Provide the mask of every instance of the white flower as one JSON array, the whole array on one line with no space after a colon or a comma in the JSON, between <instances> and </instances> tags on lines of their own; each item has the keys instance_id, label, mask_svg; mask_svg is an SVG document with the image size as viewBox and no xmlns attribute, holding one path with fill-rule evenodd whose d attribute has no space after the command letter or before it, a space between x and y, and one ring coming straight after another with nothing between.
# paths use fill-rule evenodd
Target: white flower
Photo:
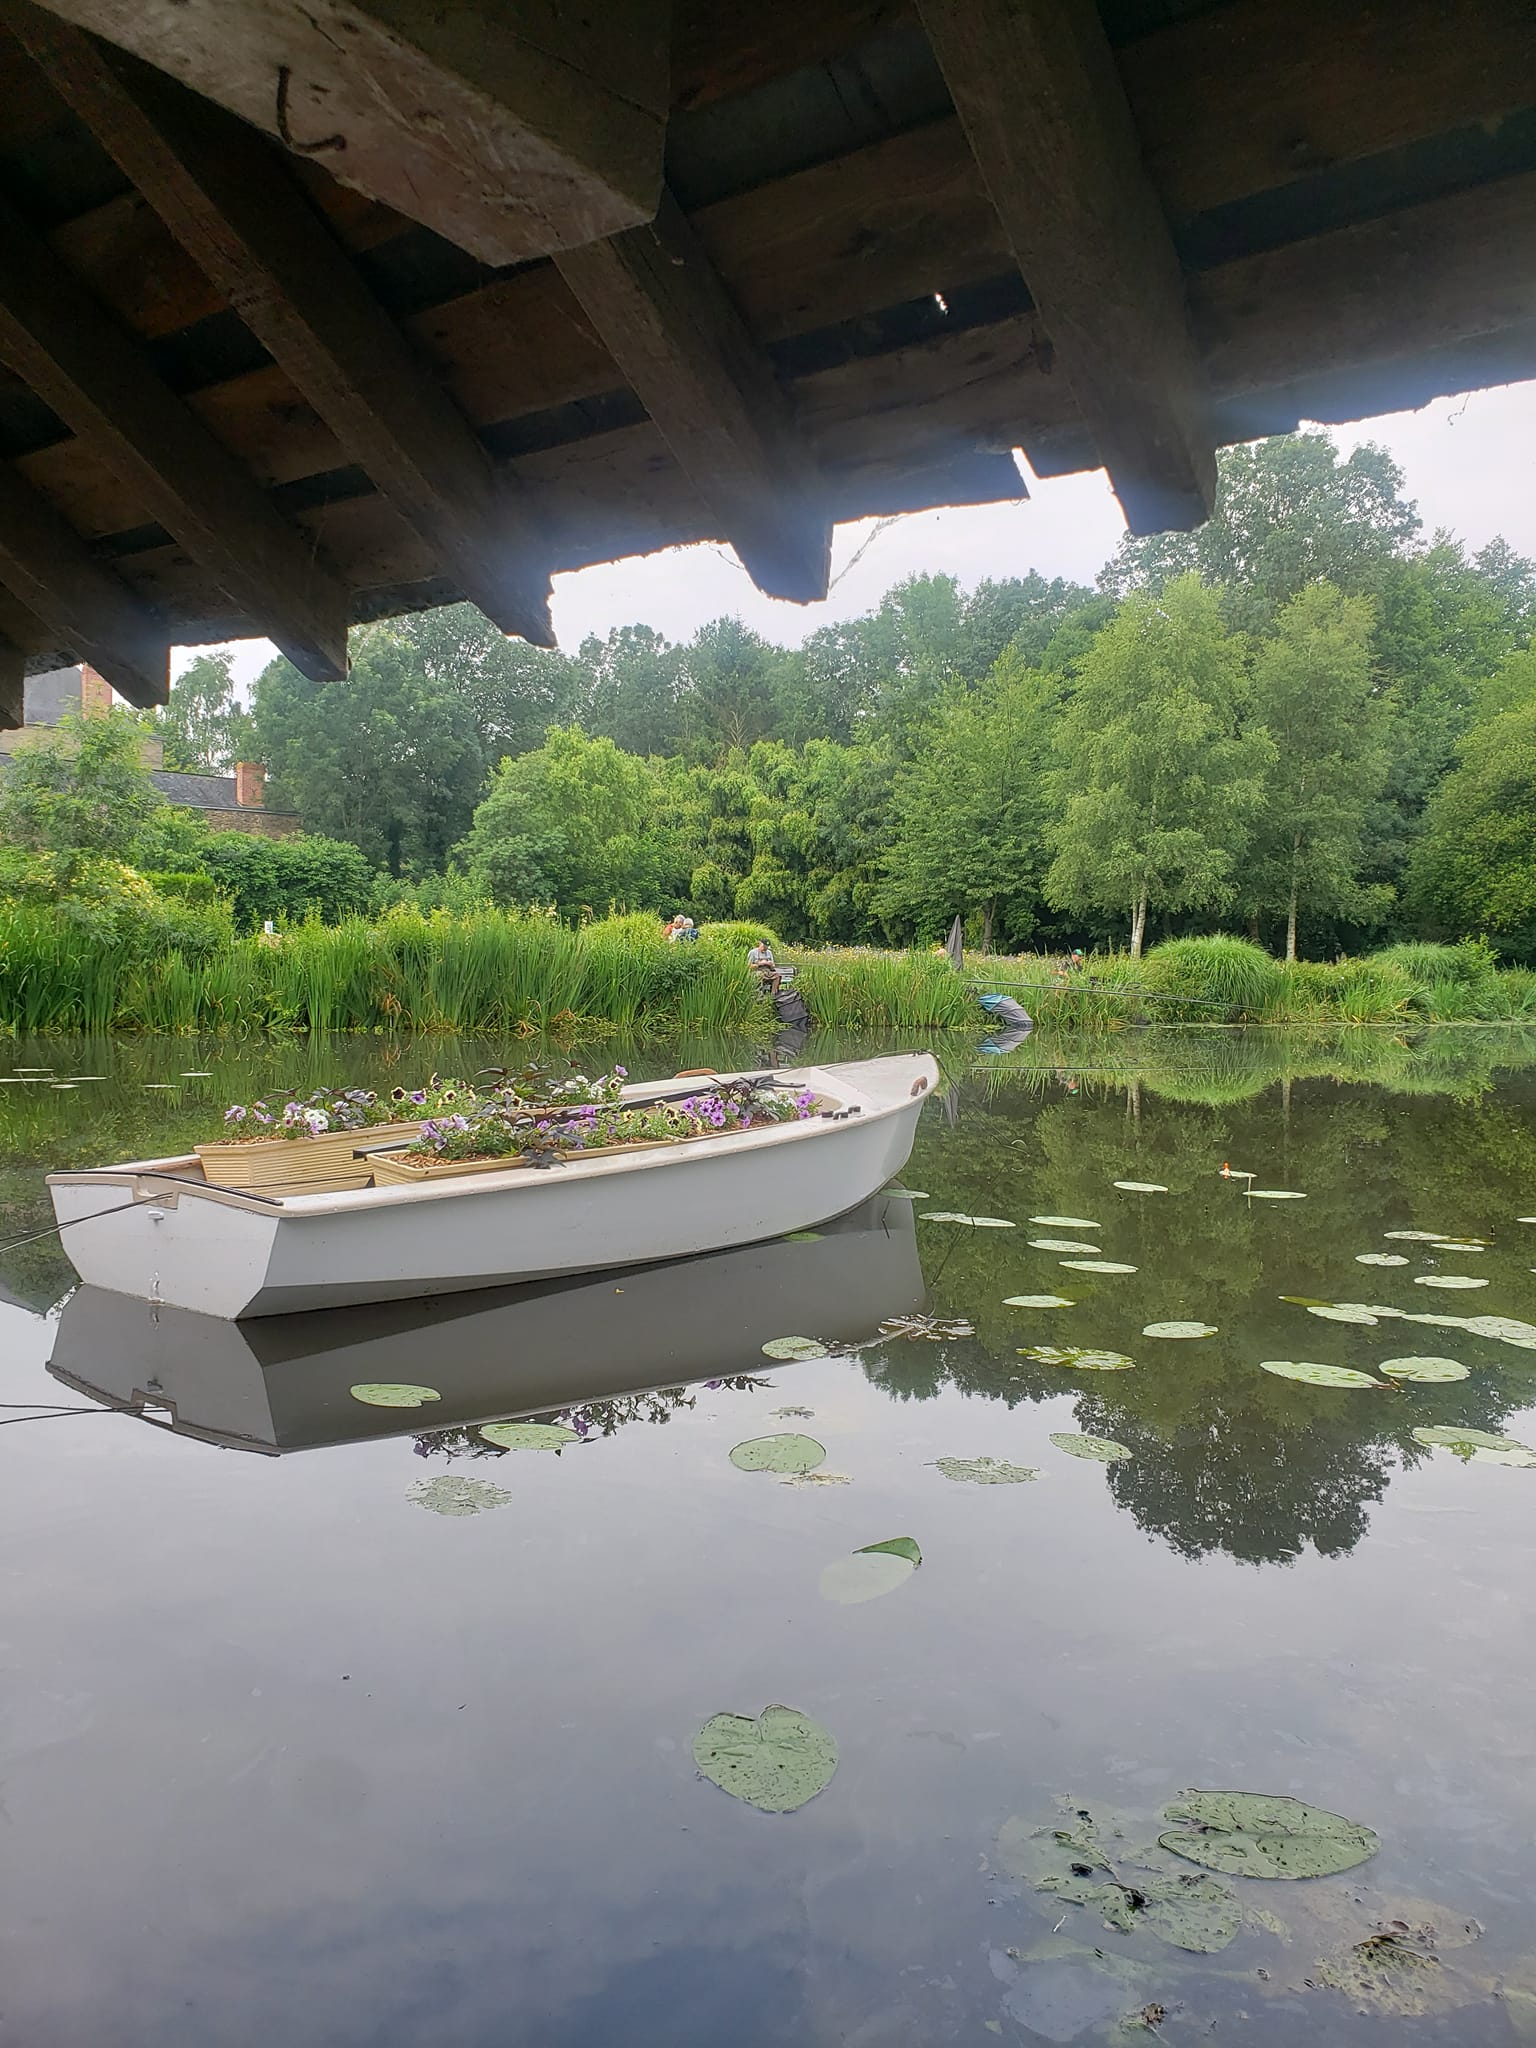
<instances>
[{"instance_id":1,"label":"white flower","mask_svg":"<svg viewBox=\"0 0 1536 2048\"><path fill-rule=\"evenodd\" d=\"M318 1136L330 1128L331 1119L324 1110L317 1108L308 1108L303 1111L303 1120L312 1135Z\"/></svg>"}]
</instances>

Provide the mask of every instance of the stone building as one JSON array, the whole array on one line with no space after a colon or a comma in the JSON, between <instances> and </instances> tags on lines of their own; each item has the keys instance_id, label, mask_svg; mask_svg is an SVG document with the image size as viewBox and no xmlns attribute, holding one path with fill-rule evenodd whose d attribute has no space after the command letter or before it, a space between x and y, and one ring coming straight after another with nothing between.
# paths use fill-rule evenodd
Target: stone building
<instances>
[{"instance_id":1,"label":"stone building","mask_svg":"<svg viewBox=\"0 0 1536 2048\"><path fill-rule=\"evenodd\" d=\"M302 832L304 822L299 814L268 810L265 803L265 767L251 762L236 762L232 774L172 771L163 766L164 746L159 738L146 733L141 746L141 759L158 791L171 803L199 810L212 830L233 830L277 839ZM104 716L114 703L111 686L88 664L48 671L26 679L23 726L0 734L0 765L32 740L53 730L66 715Z\"/></svg>"}]
</instances>

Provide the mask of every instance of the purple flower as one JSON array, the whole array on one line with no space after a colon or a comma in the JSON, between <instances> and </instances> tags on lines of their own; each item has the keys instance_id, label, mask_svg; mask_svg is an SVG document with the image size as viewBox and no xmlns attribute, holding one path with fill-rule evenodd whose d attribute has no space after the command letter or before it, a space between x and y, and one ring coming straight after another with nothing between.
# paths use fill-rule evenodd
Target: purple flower
<instances>
[{"instance_id":1,"label":"purple flower","mask_svg":"<svg viewBox=\"0 0 1536 2048\"><path fill-rule=\"evenodd\" d=\"M254 1120L265 1126L270 1126L273 1122L273 1117L259 1107L253 1112Z\"/></svg>"},{"instance_id":2,"label":"purple flower","mask_svg":"<svg viewBox=\"0 0 1536 2048\"><path fill-rule=\"evenodd\" d=\"M244 1120L247 1114L246 1109L241 1105L231 1105L224 1114L224 1123L229 1124L236 1123Z\"/></svg>"},{"instance_id":3,"label":"purple flower","mask_svg":"<svg viewBox=\"0 0 1536 2048\"><path fill-rule=\"evenodd\" d=\"M616 1064L612 1070L615 1077L621 1080L628 1078L628 1070L624 1067Z\"/></svg>"},{"instance_id":4,"label":"purple flower","mask_svg":"<svg viewBox=\"0 0 1536 2048\"><path fill-rule=\"evenodd\" d=\"M418 1105L425 1104L428 1098L426 1091L418 1090L410 1093L407 1099L413 1104Z\"/></svg>"}]
</instances>

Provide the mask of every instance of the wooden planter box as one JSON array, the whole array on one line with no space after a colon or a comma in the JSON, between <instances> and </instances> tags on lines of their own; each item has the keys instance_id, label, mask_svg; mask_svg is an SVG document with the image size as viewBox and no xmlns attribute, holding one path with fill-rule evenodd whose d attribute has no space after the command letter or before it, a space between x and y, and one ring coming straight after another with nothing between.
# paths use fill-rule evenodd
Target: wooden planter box
<instances>
[{"instance_id":1,"label":"wooden planter box","mask_svg":"<svg viewBox=\"0 0 1536 2048\"><path fill-rule=\"evenodd\" d=\"M217 1142L195 1146L208 1181L217 1186L267 1193L308 1193L354 1191L370 1185L376 1162L352 1157L359 1147L393 1139L410 1140L419 1134L419 1122L402 1122L305 1138L275 1138L236 1142Z\"/></svg>"},{"instance_id":2,"label":"wooden planter box","mask_svg":"<svg viewBox=\"0 0 1536 2048\"><path fill-rule=\"evenodd\" d=\"M527 1168L531 1163L527 1156L514 1154L495 1159L460 1161L408 1156L403 1154L376 1154L372 1162L374 1185L415 1184L445 1178ZM554 1155L564 1162L661 1148L677 1140L654 1140L560 1152Z\"/></svg>"}]
</instances>

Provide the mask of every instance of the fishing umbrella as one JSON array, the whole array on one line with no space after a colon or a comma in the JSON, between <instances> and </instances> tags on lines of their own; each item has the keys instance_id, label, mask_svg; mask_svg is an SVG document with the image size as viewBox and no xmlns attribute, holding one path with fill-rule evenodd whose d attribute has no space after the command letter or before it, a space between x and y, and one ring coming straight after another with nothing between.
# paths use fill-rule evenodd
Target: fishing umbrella
<instances>
[{"instance_id":1,"label":"fishing umbrella","mask_svg":"<svg viewBox=\"0 0 1536 2048\"><path fill-rule=\"evenodd\" d=\"M957 915L954 919L946 943L945 950L951 962L957 971L963 971L963 926L961 917Z\"/></svg>"}]
</instances>

